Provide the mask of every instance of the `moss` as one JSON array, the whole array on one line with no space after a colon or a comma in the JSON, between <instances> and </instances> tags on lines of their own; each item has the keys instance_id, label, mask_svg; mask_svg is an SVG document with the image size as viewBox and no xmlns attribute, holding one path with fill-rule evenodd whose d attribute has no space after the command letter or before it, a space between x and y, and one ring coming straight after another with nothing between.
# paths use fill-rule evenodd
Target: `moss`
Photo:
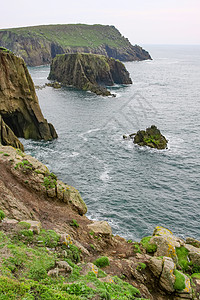
<instances>
[{"instance_id":1,"label":"moss","mask_svg":"<svg viewBox=\"0 0 200 300\"><path fill-rule=\"evenodd\" d=\"M200 273L193 273L191 276L191 278L196 278L200 279Z\"/></svg>"},{"instance_id":2,"label":"moss","mask_svg":"<svg viewBox=\"0 0 200 300\"><path fill-rule=\"evenodd\" d=\"M174 270L174 274L176 277L174 285L174 289L177 290L184 290L186 286L185 285L185 278L182 273L177 270Z\"/></svg>"},{"instance_id":3,"label":"moss","mask_svg":"<svg viewBox=\"0 0 200 300\"><path fill-rule=\"evenodd\" d=\"M144 263L138 263L137 267L135 268L138 270L144 270L146 268L146 264Z\"/></svg>"},{"instance_id":4,"label":"moss","mask_svg":"<svg viewBox=\"0 0 200 300\"><path fill-rule=\"evenodd\" d=\"M177 248L176 249L176 254L178 259L178 263L182 270L185 272L189 270L189 263L188 256L189 252L186 248L182 246L183 247Z\"/></svg>"},{"instance_id":5,"label":"moss","mask_svg":"<svg viewBox=\"0 0 200 300\"><path fill-rule=\"evenodd\" d=\"M156 244L152 244L150 243L151 237L152 236L147 236L149 237L144 237L141 241L141 243L143 247L144 248L145 248L148 253L152 253L156 252L157 248L157 245Z\"/></svg>"},{"instance_id":6,"label":"moss","mask_svg":"<svg viewBox=\"0 0 200 300\"><path fill-rule=\"evenodd\" d=\"M138 243L134 243L133 245L133 249L134 253L141 253L140 245Z\"/></svg>"},{"instance_id":7,"label":"moss","mask_svg":"<svg viewBox=\"0 0 200 300\"><path fill-rule=\"evenodd\" d=\"M111 265L110 264L108 257L104 256L101 257L97 259L93 262L97 267L103 267Z\"/></svg>"},{"instance_id":8,"label":"moss","mask_svg":"<svg viewBox=\"0 0 200 300\"><path fill-rule=\"evenodd\" d=\"M31 224L27 222L22 221L17 224L20 228L25 229L30 229L31 225Z\"/></svg>"}]
</instances>

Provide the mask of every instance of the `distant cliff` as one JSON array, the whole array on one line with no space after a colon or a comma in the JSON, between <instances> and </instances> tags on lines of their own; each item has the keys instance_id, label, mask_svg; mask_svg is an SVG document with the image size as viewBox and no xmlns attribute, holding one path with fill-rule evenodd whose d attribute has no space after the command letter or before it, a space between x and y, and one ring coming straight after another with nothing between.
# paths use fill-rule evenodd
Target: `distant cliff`
<instances>
[{"instance_id":1,"label":"distant cliff","mask_svg":"<svg viewBox=\"0 0 200 300\"><path fill-rule=\"evenodd\" d=\"M52 80L56 80L67 86L71 85L79 89L84 90L88 90L93 92L99 95L107 96L112 94L106 89L106 86L111 86L115 83L120 84L131 84L132 82L129 76L129 74L122 62L119 61L112 58L109 58L103 55L90 54L80 53L70 54L59 55L54 58L51 65L50 73L48 79Z\"/></svg>"},{"instance_id":2,"label":"distant cliff","mask_svg":"<svg viewBox=\"0 0 200 300\"><path fill-rule=\"evenodd\" d=\"M17 55L21 56L29 66L35 66L39 65L50 64L51 61L57 54L81 52L99 54L103 55L124 61L133 61L151 59L149 53L137 45L133 46L114 26L102 25L69 24L67 25L47 25L0 30L0 45L9 49Z\"/></svg>"},{"instance_id":3,"label":"distant cliff","mask_svg":"<svg viewBox=\"0 0 200 300\"><path fill-rule=\"evenodd\" d=\"M38 101L33 82L24 61L6 49L0 48L0 115L3 121L1 123L1 140L2 144L16 146L15 143L19 144L17 139L12 141L13 137L13 133L18 137L49 140L58 137L52 124L47 123L47 120L43 116Z\"/></svg>"}]
</instances>

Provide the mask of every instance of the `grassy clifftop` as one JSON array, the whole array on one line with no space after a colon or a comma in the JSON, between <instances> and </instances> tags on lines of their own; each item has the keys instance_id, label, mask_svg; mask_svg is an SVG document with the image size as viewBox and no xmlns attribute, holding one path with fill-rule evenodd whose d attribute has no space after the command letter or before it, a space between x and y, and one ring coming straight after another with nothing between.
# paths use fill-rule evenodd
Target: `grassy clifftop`
<instances>
[{"instance_id":1,"label":"grassy clifftop","mask_svg":"<svg viewBox=\"0 0 200 300\"><path fill-rule=\"evenodd\" d=\"M131 45L127 38L123 37L119 31L114 26L104 25L69 24L65 25L46 25L18 28L6 29L0 30L0 45L11 50L16 54L24 58L25 62L29 65L34 66L44 64L49 64L56 54L71 53L81 52L99 54L125 61L151 59L149 53L140 47Z\"/></svg>"}]
</instances>

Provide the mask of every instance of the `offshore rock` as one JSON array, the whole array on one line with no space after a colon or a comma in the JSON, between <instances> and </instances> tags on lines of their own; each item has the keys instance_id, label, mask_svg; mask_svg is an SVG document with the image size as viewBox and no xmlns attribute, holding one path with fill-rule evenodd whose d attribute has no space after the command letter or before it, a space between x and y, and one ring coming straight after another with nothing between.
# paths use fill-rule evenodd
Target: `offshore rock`
<instances>
[{"instance_id":1,"label":"offshore rock","mask_svg":"<svg viewBox=\"0 0 200 300\"><path fill-rule=\"evenodd\" d=\"M38 140L39 139L50 140L57 137L57 134L52 124L47 123L47 120L43 117L35 90L34 85L24 61L6 49L1 47L0 50L0 113L4 122L13 132L17 137L30 138Z\"/></svg>"},{"instance_id":2,"label":"offshore rock","mask_svg":"<svg viewBox=\"0 0 200 300\"><path fill-rule=\"evenodd\" d=\"M75 24L69 24L67 25L48 25L36 26L21 28L12 28L0 30L0 45L4 46L23 58L28 65L31 66L50 64L52 59L58 54L83 52L103 55L124 61L137 61L151 59L150 54L138 45L133 46L127 38L123 37L119 31L114 26L110 26L95 24L97 25Z\"/></svg>"},{"instance_id":3,"label":"offshore rock","mask_svg":"<svg viewBox=\"0 0 200 300\"><path fill-rule=\"evenodd\" d=\"M166 149L168 141L167 140L161 133L159 129L154 125L150 126L152 127L146 129L146 131L142 130L139 130L134 137L134 143L139 145L140 146L147 146L153 148L162 149Z\"/></svg>"},{"instance_id":4,"label":"offshore rock","mask_svg":"<svg viewBox=\"0 0 200 300\"><path fill-rule=\"evenodd\" d=\"M129 74L125 67L121 62L111 58L108 58L102 55L89 54L81 53L71 54L59 55L54 58L52 62L51 67L50 73L48 79L52 80L56 80L60 82L66 86L73 86L79 89L84 90L88 90L93 92L99 95L107 96L112 94L106 89L106 86L111 86L115 84L131 84L132 82L129 76Z\"/></svg>"}]
</instances>

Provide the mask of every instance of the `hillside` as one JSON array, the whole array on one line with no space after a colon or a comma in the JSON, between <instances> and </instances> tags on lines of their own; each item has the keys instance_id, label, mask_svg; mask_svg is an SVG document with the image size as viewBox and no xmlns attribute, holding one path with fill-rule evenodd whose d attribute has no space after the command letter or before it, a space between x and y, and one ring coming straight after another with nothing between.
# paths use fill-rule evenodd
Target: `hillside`
<instances>
[{"instance_id":1,"label":"hillside","mask_svg":"<svg viewBox=\"0 0 200 300\"><path fill-rule=\"evenodd\" d=\"M137 45L133 46L127 38L123 37L119 31L114 26L102 25L69 24L67 25L45 25L29 27L8 29L0 30L0 46L6 47L23 58L28 65L33 66L45 64L49 64L56 54L71 53L81 52L99 54L103 55L124 61L130 61L151 59L149 53Z\"/></svg>"}]
</instances>

